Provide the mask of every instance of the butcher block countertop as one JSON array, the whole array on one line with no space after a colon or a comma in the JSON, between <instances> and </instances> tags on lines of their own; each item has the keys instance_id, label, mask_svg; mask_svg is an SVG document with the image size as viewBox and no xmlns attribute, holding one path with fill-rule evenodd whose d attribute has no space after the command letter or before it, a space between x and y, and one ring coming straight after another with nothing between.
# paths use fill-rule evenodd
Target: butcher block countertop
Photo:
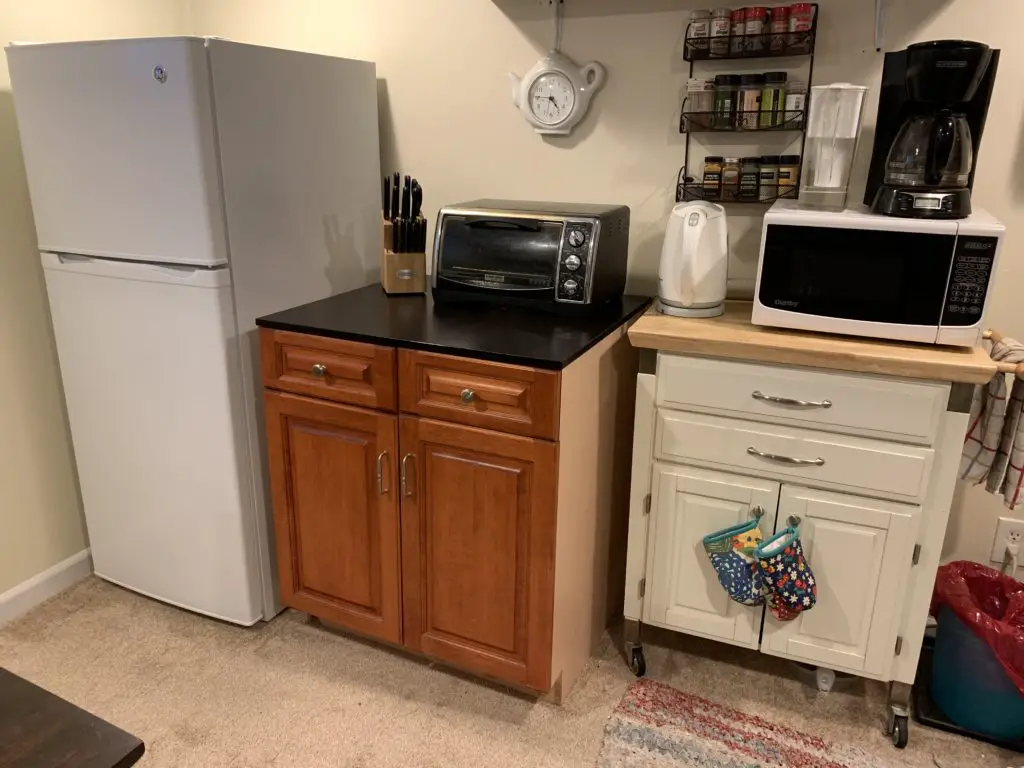
<instances>
[{"instance_id":1,"label":"butcher block countertop","mask_svg":"<svg viewBox=\"0 0 1024 768\"><path fill-rule=\"evenodd\" d=\"M651 308L633 324L628 333L634 347L720 358L792 365L922 379L977 384L988 382L996 374L997 366L980 346L972 349L914 344L759 327L750 323L751 307L750 302L728 301L723 316L705 319L669 317Z\"/></svg>"}]
</instances>

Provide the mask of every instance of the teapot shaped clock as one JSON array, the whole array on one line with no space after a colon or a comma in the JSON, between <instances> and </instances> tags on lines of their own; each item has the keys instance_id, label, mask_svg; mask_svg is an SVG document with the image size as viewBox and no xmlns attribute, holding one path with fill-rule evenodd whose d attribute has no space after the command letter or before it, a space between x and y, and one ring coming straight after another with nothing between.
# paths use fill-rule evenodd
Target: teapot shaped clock
<instances>
[{"instance_id":1,"label":"teapot shaped clock","mask_svg":"<svg viewBox=\"0 0 1024 768\"><path fill-rule=\"evenodd\" d=\"M580 67L571 59L555 49L542 59L521 79L513 73L508 73L513 91L513 101L538 134L568 135L585 115L591 99L596 91L602 86L605 78L605 68L597 62L590 62Z\"/></svg>"}]
</instances>

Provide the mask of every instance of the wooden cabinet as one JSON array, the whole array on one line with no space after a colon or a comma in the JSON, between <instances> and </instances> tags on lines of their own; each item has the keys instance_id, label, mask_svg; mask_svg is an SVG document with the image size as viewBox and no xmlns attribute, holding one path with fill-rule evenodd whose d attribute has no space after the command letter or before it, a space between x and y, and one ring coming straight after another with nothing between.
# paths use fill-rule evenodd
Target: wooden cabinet
<instances>
[{"instance_id":1,"label":"wooden cabinet","mask_svg":"<svg viewBox=\"0 0 1024 768\"><path fill-rule=\"evenodd\" d=\"M492 432L415 417L401 416L403 571L406 645L427 654L494 677L546 691L549 686L554 567L556 448L552 442Z\"/></svg>"},{"instance_id":2,"label":"wooden cabinet","mask_svg":"<svg viewBox=\"0 0 1024 768\"><path fill-rule=\"evenodd\" d=\"M751 648L758 646L763 608L744 606L732 600L721 586L714 568L703 548L702 538L708 533L753 519L757 513L761 516L762 526L774 524L779 494L778 483L722 473L656 463L654 470L648 548L651 559L645 591L649 598L645 603L647 622Z\"/></svg>"},{"instance_id":3,"label":"wooden cabinet","mask_svg":"<svg viewBox=\"0 0 1024 768\"><path fill-rule=\"evenodd\" d=\"M398 494L393 472L397 456L397 417L285 393L267 391L264 397L280 586L283 603L361 633L397 643L401 639L400 572Z\"/></svg>"},{"instance_id":4,"label":"wooden cabinet","mask_svg":"<svg viewBox=\"0 0 1024 768\"><path fill-rule=\"evenodd\" d=\"M623 470L629 464L617 445L631 418L631 389L638 359L621 327L559 372L268 330L261 331L266 428L282 599L285 604L344 628L394 643L455 666L534 691L564 695L581 672L609 622L609 604L619 605L625 552L611 543L625 527L629 494Z\"/></svg>"},{"instance_id":5,"label":"wooden cabinet","mask_svg":"<svg viewBox=\"0 0 1024 768\"><path fill-rule=\"evenodd\" d=\"M818 596L815 608L786 623L767 616L761 648L765 652L836 669L880 675L893 657L903 594L897 586L906 583L911 567L921 508L787 485L783 486L780 499L777 528L784 528L790 516L798 517L801 541L817 582Z\"/></svg>"}]
</instances>

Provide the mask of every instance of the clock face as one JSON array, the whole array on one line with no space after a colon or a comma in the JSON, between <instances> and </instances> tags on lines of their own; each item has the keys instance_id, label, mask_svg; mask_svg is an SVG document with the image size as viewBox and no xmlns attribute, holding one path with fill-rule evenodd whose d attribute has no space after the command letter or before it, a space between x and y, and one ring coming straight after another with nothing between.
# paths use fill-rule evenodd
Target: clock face
<instances>
[{"instance_id":1,"label":"clock face","mask_svg":"<svg viewBox=\"0 0 1024 768\"><path fill-rule=\"evenodd\" d=\"M538 122L545 125L555 125L562 122L568 118L572 112L575 104L576 96L573 85L565 75L555 72L547 72L536 79L532 84L529 91L529 104L531 112Z\"/></svg>"}]
</instances>

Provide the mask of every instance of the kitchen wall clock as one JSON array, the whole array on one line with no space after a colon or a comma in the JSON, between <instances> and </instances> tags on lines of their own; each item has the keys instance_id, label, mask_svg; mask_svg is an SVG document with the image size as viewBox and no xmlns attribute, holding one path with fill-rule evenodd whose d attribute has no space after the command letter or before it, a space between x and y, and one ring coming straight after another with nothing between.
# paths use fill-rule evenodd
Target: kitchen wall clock
<instances>
[{"instance_id":1,"label":"kitchen wall clock","mask_svg":"<svg viewBox=\"0 0 1024 768\"><path fill-rule=\"evenodd\" d=\"M589 62L581 67L556 49L540 60L522 79L513 73L508 73L513 91L513 101L538 134L567 135L584 118L594 93L600 89L605 79L605 68L597 62Z\"/></svg>"}]
</instances>

